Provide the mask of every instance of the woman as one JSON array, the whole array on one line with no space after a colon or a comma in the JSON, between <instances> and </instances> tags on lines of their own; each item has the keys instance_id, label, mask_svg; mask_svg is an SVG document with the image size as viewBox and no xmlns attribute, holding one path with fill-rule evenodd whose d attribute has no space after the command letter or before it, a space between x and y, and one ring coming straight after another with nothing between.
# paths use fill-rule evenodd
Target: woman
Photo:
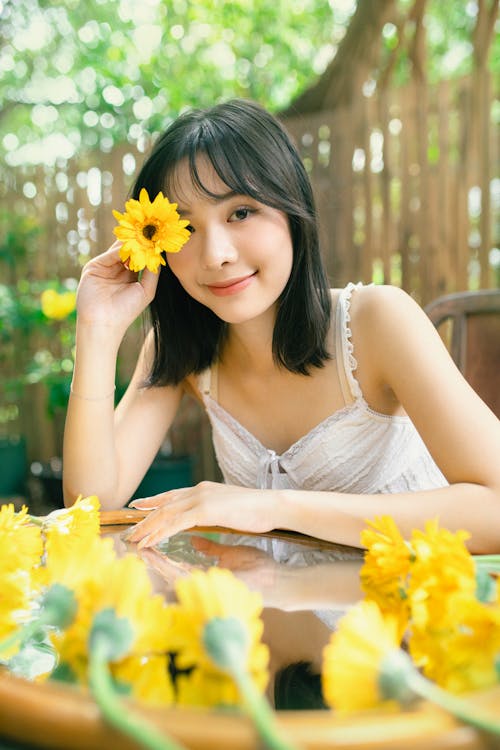
<instances>
[{"instance_id":1,"label":"woman","mask_svg":"<svg viewBox=\"0 0 500 750\"><path fill-rule=\"evenodd\" d=\"M476 552L497 552L500 546L500 422L461 377L428 318L410 297L395 287L349 285L344 289L329 290L320 254L314 205L310 184L298 153L278 121L256 104L237 100L180 116L162 135L136 179L134 197L145 187L151 197L162 191L176 204L192 235L179 253L169 255L159 275L145 270L140 278L119 260L119 241L84 267L77 297L77 353L65 433L64 480L66 502L71 504L79 493L98 495L104 508L117 508L128 502L157 452L173 420L182 395L187 392L204 403L212 424L215 449L226 483L205 482L134 502L133 506L151 511L130 537L144 547L192 526L222 525L254 533L282 527L354 546L367 518L389 513L404 534L433 516L449 529L466 528L471 533L470 548ZM113 391L117 351L128 325L150 305L153 323L126 393L114 413Z\"/></svg>"}]
</instances>

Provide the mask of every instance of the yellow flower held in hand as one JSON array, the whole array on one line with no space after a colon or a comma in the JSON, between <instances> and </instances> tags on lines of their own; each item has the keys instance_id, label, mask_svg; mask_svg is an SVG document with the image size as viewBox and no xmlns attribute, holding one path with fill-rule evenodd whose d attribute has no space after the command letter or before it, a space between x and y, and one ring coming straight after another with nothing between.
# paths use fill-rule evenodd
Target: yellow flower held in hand
<instances>
[{"instance_id":1,"label":"yellow flower held in hand","mask_svg":"<svg viewBox=\"0 0 500 750\"><path fill-rule=\"evenodd\" d=\"M76 292L70 291L59 293L52 289L48 289L41 293L40 299L42 312L48 318L56 320L62 320L68 316L76 307Z\"/></svg>"},{"instance_id":2,"label":"yellow flower held in hand","mask_svg":"<svg viewBox=\"0 0 500 750\"><path fill-rule=\"evenodd\" d=\"M165 266L164 252L174 253L178 252L189 238L191 233L185 228L189 222L180 219L176 203L171 203L161 192L151 201L145 188L140 191L139 200L131 199L125 203L125 213L121 214L114 209L113 214L119 225L113 230L116 237L123 242L120 252L120 257L123 262L128 261L128 266L131 271L138 272L146 268L157 273L161 264Z\"/></svg>"}]
</instances>

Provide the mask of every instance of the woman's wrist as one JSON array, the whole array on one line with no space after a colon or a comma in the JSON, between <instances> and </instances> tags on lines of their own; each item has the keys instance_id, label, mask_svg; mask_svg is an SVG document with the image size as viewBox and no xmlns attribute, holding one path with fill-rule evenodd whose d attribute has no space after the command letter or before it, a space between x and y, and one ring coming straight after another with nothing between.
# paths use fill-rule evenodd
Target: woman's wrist
<instances>
[{"instance_id":1,"label":"woman's wrist","mask_svg":"<svg viewBox=\"0 0 500 750\"><path fill-rule=\"evenodd\" d=\"M85 322L77 319L76 334L75 338L77 347L96 347L100 349L101 353L113 354L116 356L125 332L113 325L91 322Z\"/></svg>"},{"instance_id":2,"label":"woman's wrist","mask_svg":"<svg viewBox=\"0 0 500 750\"><path fill-rule=\"evenodd\" d=\"M115 338L114 331L109 327L77 325L74 371L71 386L71 392L74 397L87 401L103 401L114 396L117 355L120 341Z\"/></svg>"},{"instance_id":3,"label":"woman's wrist","mask_svg":"<svg viewBox=\"0 0 500 750\"><path fill-rule=\"evenodd\" d=\"M297 523L296 514L295 499L294 495L296 490L278 489L276 490L271 490L273 494L273 502L269 504L270 522L272 529L280 529L297 530L296 523Z\"/></svg>"}]
</instances>

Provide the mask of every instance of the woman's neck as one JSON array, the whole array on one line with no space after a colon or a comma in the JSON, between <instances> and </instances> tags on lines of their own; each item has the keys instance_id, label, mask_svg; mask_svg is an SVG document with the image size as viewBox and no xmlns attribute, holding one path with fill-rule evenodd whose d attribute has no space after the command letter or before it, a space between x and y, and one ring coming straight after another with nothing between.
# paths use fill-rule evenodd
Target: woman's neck
<instances>
[{"instance_id":1,"label":"woman's neck","mask_svg":"<svg viewBox=\"0 0 500 750\"><path fill-rule=\"evenodd\" d=\"M221 362L225 365L246 370L251 369L255 371L268 371L275 368L272 349L273 334L275 317L274 313L241 324L229 325L227 338L222 351Z\"/></svg>"}]
</instances>

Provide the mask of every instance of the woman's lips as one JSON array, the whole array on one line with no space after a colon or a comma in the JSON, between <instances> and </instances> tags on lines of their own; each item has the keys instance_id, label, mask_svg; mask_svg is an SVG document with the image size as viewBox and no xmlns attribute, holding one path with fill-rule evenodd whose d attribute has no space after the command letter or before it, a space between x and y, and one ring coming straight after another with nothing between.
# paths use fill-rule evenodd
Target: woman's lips
<instances>
[{"instance_id":1,"label":"woman's lips","mask_svg":"<svg viewBox=\"0 0 500 750\"><path fill-rule=\"evenodd\" d=\"M257 272L255 272L246 276L206 285L209 290L216 296L226 296L238 293L251 284Z\"/></svg>"}]
</instances>

